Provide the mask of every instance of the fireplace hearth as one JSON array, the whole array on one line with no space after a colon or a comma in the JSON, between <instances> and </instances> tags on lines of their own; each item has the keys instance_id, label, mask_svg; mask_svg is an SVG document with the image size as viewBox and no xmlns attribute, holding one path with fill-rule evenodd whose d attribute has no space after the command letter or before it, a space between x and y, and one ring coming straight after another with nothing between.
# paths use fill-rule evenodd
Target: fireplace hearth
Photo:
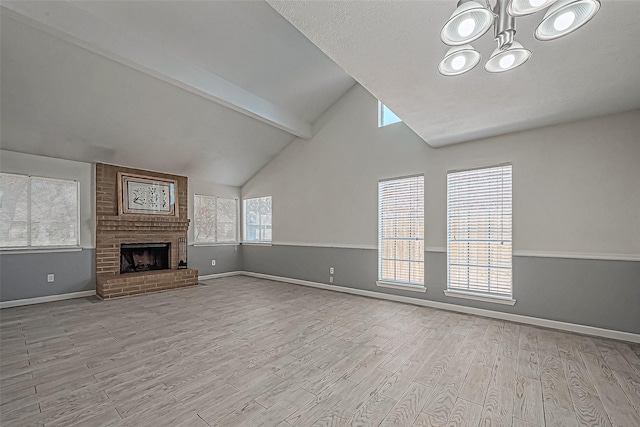
<instances>
[{"instance_id":1,"label":"fireplace hearth","mask_svg":"<svg viewBox=\"0 0 640 427\"><path fill-rule=\"evenodd\" d=\"M170 243L128 243L120 245L120 274L148 271L170 269L169 257L170 249Z\"/></svg>"}]
</instances>

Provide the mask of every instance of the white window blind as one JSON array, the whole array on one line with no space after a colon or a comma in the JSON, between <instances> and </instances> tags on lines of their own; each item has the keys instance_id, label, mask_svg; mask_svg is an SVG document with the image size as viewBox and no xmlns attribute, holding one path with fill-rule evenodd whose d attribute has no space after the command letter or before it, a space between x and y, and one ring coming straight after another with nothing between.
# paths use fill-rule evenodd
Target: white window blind
<instances>
[{"instance_id":1,"label":"white window blind","mask_svg":"<svg viewBox=\"0 0 640 427\"><path fill-rule=\"evenodd\" d=\"M195 243L214 243L216 240L216 198L211 196L197 195L194 195L194 237Z\"/></svg>"},{"instance_id":2,"label":"white window blind","mask_svg":"<svg viewBox=\"0 0 640 427\"><path fill-rule=\"evenodd\" d=\"M7 248L16 248L74 246L79 246L79 183L75 181L40 177L0 173L0 247Z\"/></svg>"},{"instance_id":3,"label":"white window blind","mask_svg":"<svg viewBox=\"0 0 640 427\"><path fill-rule=\"evenodd\" d=\"M379 216L378 257L379 281L388 282L423 285L424 281L424 176L409 177L379 182Z\"/></svg>"},{"instance_id":4,"label":"white window blind","mask_svg":"<svg viewBox=\"0 0 640 427\"><path fill-rule=\"evenodd\" d=\"M244 200L244 242L264 242L268 243L272 241L272 200L271 196L248 199Z\"/></svg>"},{"instance_id":5,"label":"white window blind","mask_svg":"<svg viewBox=\"0 0 640 427\"><path fill-rule=\"evenodd\" d=\"M194 195L194 235L196 243L232 243L237 241L237 200L233 199L201 195Z\"/></svg>"},{"instance_id":6,"label":"white window blind","mask_svg":"<svg viewBox=\"0 0 640 427\"><path fill-rule=\"evenodd\" d=\"M231 243L237 241L237 228L238 202L236 199L222 198L217 198L216 226L217 236L217 242L222 243Z\"/></svg>"},{"instance_id":7,"label":"white window blind","mask_svg":"<svg viewBox=\"0 0 640 427\"><path fill-rule=\"evenodd\" d=\"M448 289L459 290L505 297L512 295L512 165L501 165L499 166L472 170L449 172L447 176L447 223Z\"/></svg>"}]
</instances>

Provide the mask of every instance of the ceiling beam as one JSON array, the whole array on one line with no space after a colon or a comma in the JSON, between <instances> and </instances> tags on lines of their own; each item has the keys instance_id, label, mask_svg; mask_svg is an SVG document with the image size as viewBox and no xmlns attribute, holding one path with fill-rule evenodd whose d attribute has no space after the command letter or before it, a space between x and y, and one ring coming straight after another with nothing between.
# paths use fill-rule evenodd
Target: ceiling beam
<instances>
[{"instance_id":1,"label":"ceiling beam","mask_svg":"<svg viewBox=\"0 0 640 427\"><path fill-rule=\"evenodd\" d=\"M205 69L187 61L162 49L155 41L115 27L82 9L67 2L37 2L8 0L2 2L0 9L2 14L44 32L154 77L190 92L273 126L301 138L307 139L312 136L311 124L288 111L240 87Z\"/></svg>"}]
</instances>

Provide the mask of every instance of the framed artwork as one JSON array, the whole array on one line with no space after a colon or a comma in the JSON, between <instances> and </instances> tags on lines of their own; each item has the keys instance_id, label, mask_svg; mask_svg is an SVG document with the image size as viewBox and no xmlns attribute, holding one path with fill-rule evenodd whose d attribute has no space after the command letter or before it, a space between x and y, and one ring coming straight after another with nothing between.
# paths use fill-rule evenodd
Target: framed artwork
<instances>
[{"instance_id":1,"label":"framed artwork","mask_svg":"<svg viewBox=\"0 0 640 427\"><path fill-rule=\"evenodd\" d=\"M140 175L118 172L117 177L119 198L118 199L118 210L120 215L154 215L179 216L178 203L175 196L177 192L177 180L144 176Z\"/></svg>"}]
</instances>

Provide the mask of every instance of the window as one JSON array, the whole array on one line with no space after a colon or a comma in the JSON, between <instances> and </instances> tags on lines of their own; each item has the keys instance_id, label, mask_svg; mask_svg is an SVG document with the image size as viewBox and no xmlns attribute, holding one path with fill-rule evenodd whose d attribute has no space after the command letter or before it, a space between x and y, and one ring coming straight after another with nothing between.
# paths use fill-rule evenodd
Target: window
<instances>
[{"instance_id":1,"label":"window","mask_svg":"<svg viewBox=\"0 0 640 427\"><path fill-rule=\"evenodd\" d=\"M233 243L237 241L237 200L235 199L217 197L201 195L194 195L194 225L195 243Z\"/></svg>"},{"instance_id":2,"label":"window","mask_svg":"<svg viewBox=\"0 0 640 427\"><path fill-rule=\"evenodd\" d=\"M12 174L0 173L0 248L35 248L69 246L79 246L79 183L75 181Z\"/></svg>"},{"instance_id":3,"label":"window","mask_svg":"<svg viewBox=\"0 0 640 427\"><path fill-rule=\"evenodd\" d=\"M378 127L382 127L396 123L403 121L386 106L379 101L378 102Z\"/></svg>"},{"instance_id":4,"label":"window","mask_svg":"<svg viewBox=\"0 0 640 427\"><path fill-rule=\"evenodd\" d=\"M271 196L248 199L244 200L244 242L269 243L272 241L272 200Z\"/></svg>"},{"instance_id":5,"label":"window","mask_svg":"<svg viewBox=\"0 0 640 427\"><path fill-rule=\"evenodd\" d=\"M386 282L424 287L424 177L423 175L390 180L380 181L378 185L379 193L378 279L381 286Z\"/></svg>"},{"instance_id":6,"label":"window","mask_svg":"<svg viewBox=\"0 0 640 427\"><path fill-rule=\"evenodd\" d=\"M238 203L237 199L217 198L217 211L216 215L217 221L216 229L217 235L217 242L222 243L227 242L225 243L237 242L238 237L237 230Z\"/></svg>"},{"instance_id":7,"label":"window","mask_svg":"<svg viewBox=\"0 0 640 427\"><path fill-rule=\"evenodd\" d=\"M449 172L447 176L447 222L448 290L461 291L503 298L511 298L512 294L512 165L506 165L472 170Z\"/></svg>"}]
</instances>

